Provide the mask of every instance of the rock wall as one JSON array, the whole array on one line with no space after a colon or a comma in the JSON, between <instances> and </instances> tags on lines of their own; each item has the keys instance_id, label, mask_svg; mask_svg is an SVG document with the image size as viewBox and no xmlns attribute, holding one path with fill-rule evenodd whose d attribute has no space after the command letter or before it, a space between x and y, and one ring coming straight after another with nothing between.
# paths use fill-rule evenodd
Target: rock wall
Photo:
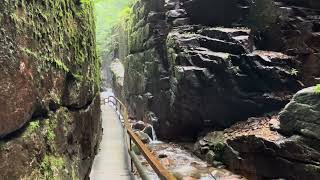
<instances>
[{"instance_id":1,"label":"rock wall","mask_svg":"<svg viewBox=\"0 0 320 180\"><path fill-rule=\"evenodd\" d=\"M166 121L159 123L159 120L165 120L169 117L168 85L168 66L166 54L166 45L165 40L167 33L167 26L164 10L164 1L153 1L139 1L134 5L133 10L134 13L130 22L128 43L129 47L129 55L125 58L124 94L132 117L141 120L150 122L158 127Z\"/></svg>"},{"instance_id":2,"label":"rock wall","mask_svg":"<svg viewBox=\"0 0 320 180\"><path fill-rule=\"evenodd\" d=\"M317 116L318 98L309 94L310 98L304 98L305 92L299 93L280 115L280 120L278 114L299 89L320 83L320 49L319 22L320 8L317 0L250 0L169 0L163 1L153 0L147 1L141 0L134 3L132 16L126 28L128 31L128 41L119 41L119 47L128 47L127 57L121 57L125 69L124 84L120 94L127 104L132 119L142 120L153 124L159 137L177 140L177 137L187 137L196 138L204 132L214 131L199 139L195 146L195 154L220 168L222 163L228 168L251 179L319 179L319 147L317 126L318 120ZM127 34L119 34L124 40ZM306 102L300 102L301 96Z\"/></svg>"},{"instance_id":3,"label":"rock wall","mask_svg":"<svg viewBox=\"0 0 320 180\"><path fill-rule=\"evenodd\" d=\"M91 4L81 4L79 0L38 1L19 0L15 1L3 1L0 5L0 84L0 161L0 175L4 179L84 179L89 171L100 138L101 126L99 89L100 79L100 64L97 58L95 47L94 26L94 19Z\"/></svg>"},{"instance_id":4,"label":"rock wall","mask_svg":"<svg viewBox=\"0 0 320 180\"><path fill-rule=\"evenodd\" d=\"M319 22L317 18L319 14L318 4L314 1L274 1L270 0L242 1L181 0L155 1L137 1L133 7L133 14L127 26L128 31L128 41L119 41L119 47L128 47L127 56L121 60L125 65L124 95L133 118L150 122L154 125L160 137L169 138L190 136L195 137L206 128L223 129L238 121L281 109L288 103L293 94L301 88L319 83ZM127 35L120 33L120 37Z\"/></svg>"}]
</instances>

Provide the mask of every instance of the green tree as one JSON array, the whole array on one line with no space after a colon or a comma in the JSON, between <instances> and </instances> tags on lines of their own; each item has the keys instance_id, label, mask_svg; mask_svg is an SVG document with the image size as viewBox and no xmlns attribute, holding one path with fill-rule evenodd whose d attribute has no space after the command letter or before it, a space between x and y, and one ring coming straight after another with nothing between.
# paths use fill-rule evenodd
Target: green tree
<instances>
[{"instance_id":1,"label":"green tree","mask_svg":"<svg viewBox=\"0 0 320 180\"><path fill-rule=\"evenodd\" d=\"M94 4L94 8L96 19L96 27L97 49L100 56L106 51L108 42L112 39L111 36L111 31L114 26L120 21L122 17L130 12L130 4L134 1L132 0L81 0L86 3L89 2L93 2Z\"/></svg>"}]
</instances>

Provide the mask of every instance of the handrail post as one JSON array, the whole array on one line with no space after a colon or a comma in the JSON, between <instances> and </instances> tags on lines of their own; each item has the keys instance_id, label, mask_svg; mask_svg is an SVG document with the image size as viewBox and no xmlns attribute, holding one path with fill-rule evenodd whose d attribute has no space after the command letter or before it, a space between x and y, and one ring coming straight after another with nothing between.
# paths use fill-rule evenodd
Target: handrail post
<instances>
[{"instance_id":1,"label":"handrail post","mask_svg":"<svg viewBox=\"0 0 320 180\"><path fill-rule=\"evenodd\" d=\"M132 142L132 140L130 136L129 138L129 151L133 151ZM133 161L131 157L130 159L130 164L132 174L134 171L133 165Z\"/></svg>"},{"instance_id":2,"label":"handrail post","mask_svg":"<svg viewBox=\"0 0 320 180\"><path fill-rule=\"evenodd\" d=\"M116 112L118 112L118 104L117 100L115 104L116 108Z\"/></svg>"}]
</instances>

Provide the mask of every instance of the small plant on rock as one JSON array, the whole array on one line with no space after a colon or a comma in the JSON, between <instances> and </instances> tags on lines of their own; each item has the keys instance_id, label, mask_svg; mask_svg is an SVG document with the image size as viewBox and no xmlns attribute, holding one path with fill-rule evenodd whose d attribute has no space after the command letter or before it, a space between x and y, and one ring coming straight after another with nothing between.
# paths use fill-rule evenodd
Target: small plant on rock
<instances>
[{"instance_id":1,"label":"small plant on rock","mask_svg":"<svg viewBox=\"0 0 320 180\"><path fill-rule=\"evenodd\" d=\"M38 121L33 121L35 122L31 122L29 126L31 132L33 132L39 128L40 128L40 122Z\"/></svg>"},{"instance_id":2,"label":"small plant on rock","mask_svg":"<svg viewBox=\"0 0 320 180\"><path fill-rule=\"evenodd\" d=\"M65 163L63 158L62 157L58 157L51 155L45 155L41 164L40 165L40 170L45 177L45 179L55 179L58 174L58 172L62 170L65 167Z\"/></svg>"},{"instance_id":3,"label":"small plant on rock","mask_svg":"<svg viewBox=\"0 0 320 180\"><path fill-rule=\"evenodd\" d=\"M296 76L298 75L299 71L297 69L293 68L292 68L290 72L291 75Z\"/></svg>"},{"instance_id":4,"label":"small plant on rock","mask_svg":"<svg viewBox=\"0 0 320 180\"><path fill-rule=\"evenodd\" d=\"M316 84L315 90L316 94L320 94L320 84L318 84L317 86Z\"/></svg>"}]
</instances>

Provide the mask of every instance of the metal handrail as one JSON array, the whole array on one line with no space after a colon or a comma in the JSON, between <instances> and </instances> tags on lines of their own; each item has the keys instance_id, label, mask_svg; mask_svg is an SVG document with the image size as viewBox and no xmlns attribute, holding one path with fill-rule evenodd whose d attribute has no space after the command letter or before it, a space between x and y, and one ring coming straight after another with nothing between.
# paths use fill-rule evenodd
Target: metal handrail
<instances>
[{"instance_id":1,"label":"metal handrail","mask_svg":"<svg viewBox=\"0 0 320 180\"><path fill-rule=\"evenodd\" d=\"M107 98L103 99L103 104L108 104L110 103L115 106L116 110L116 112L119 112L118 116L121 121L123 118L123 125L126 132L129 137L129 145L128 152L131 158L131 168L133 168L133 162L134 162L140 175L143 180L145 180L149 179L146 175L140 163L137 162L137 158L132 149L132 142L138 147L142 154L161 180L177 180L172 174L168 172L160 162L158 158L153 155L147 147L136 134L131 127L129 122L128 113L126 106L117 98L114 96L108 96Z\"/></svg>"}]
</instances>

